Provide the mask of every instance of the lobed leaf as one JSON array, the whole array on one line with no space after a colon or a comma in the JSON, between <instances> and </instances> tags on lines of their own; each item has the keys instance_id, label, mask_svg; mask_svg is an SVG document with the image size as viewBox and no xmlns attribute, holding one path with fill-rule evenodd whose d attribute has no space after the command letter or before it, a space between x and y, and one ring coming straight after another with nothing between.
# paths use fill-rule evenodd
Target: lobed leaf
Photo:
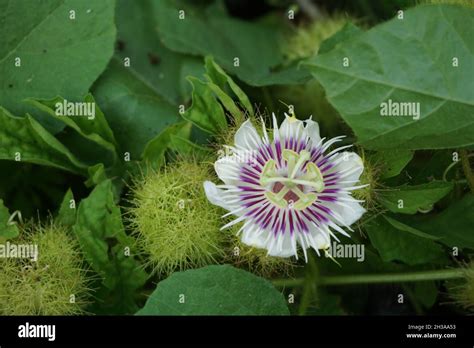
<instances>
[{"instance_id":1,"label":"lobed leaf","mask_svg":"<svg viewBox=\"0 0 474 348\"><path fill-rule=\"evenodd\" d=\"M474 67L471 63L474 58L474 42L471 37L471 24L474 19L474 9L445 5L419 6L405 11L403 20L396 18L376 26L364 33L356 35L335 45L333 49L308 60L305 64L326 90L328 99L354 131L361 145L371 149L440 149L474 145L474 96L472 92L474 88ZM381 103L390 100L394 102L417 102L420 107L420 117L381 116ZM453 66L453 58L458 58L459 66ZM350 63L347 67L343 65L344 58Z\"/></svg>"},{"instance_id":2,"label":"lobed leaf","mask_svg":"<svg viewBox=\"0 0 474 348\"><path fill-rule=\"evenodd\" d=\"M78 239L85 257L92 269L101 276L103 286L98 293L98 297L107 298L105 305L107 313L124 314L134 312L136 308L135 298L137 289L141 288L148 277L133 256L133 239L125 234L124 227L122 223L120 208L114 202L113 186L111 180L105 180L96 186L89 196L81 201L77 211L77 218L73 230ZM130 256L126 256L126 248L130 250Z\"/></svg>"}]
</instances>

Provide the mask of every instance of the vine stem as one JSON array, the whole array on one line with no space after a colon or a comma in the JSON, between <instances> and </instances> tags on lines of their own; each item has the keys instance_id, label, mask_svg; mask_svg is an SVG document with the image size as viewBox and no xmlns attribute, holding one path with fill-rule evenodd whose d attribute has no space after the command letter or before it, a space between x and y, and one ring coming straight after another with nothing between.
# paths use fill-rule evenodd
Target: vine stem
<instances>
[{"instance_id":1,"label":"vine stem","mask_svg":"<svg viewBox=\"0 0 474 348\"><path fill-rule=\"evenodd\" d=\"M453 269L448 269L412 272L406 273L392 273L370 274L331 276L320 276L317 283L322 286L352 285L355 284L377 284L386 283L409 282L436 280L443 280L459 278L463 278L465 275L465 270L461 268L457 268ZM279 287L298 287L304 284L304 278L298 278L294 279L277 279L272 281L273 285Z\"/></svg>"},{"instance_id":2,"label":"vine stem","mask_svg":"<svg viewBox=\"0 0 474 348\"><path fill-rule=\"evenodd\" d=\"M467 151L467 150L462 149L460 150L459 151L462 165L465 177L466 177L469 187L472 193L474 193L474 174L472 171L470 164L469 157L470 157Z\"/></svg>"}]
</instances>

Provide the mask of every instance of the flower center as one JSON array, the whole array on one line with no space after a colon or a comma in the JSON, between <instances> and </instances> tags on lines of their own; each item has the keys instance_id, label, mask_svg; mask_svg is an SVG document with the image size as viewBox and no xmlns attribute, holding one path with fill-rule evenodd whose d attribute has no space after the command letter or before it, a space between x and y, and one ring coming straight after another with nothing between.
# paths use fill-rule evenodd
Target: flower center
<instances>
[{"instance_id":1,"label":"flower center","mask_svg":"<svg viewBox=\"0 0 474 348\"><path fill-rule=\"evenodd\" d=\"M301 210L306 208L313 204L317 197L316 192L321 192L324 188L324 184L322 175L318 167L312 162L308 162L311 156L309 152L304 149L299 154L291 150L286 149L282 151L282 156L286 163L287 167L287 175L283 176L279 174L276 169L276 162L271 158L264 166L260 179L260 185L265 186L272 184L272 189L266 192L265 195L272 203L281 208L286 208L290 203L293 209Z\"/></svg>"},{"instance_id":2,"label":"flower center","mask_svg":"<svg viewBox=\"0 0 474 348\"><path fill-rule=\"evenodd\" d=\"M299 200L299 196L291 190L286 190L284 195L283 198L284 199L290 204L295 202ZM278 193L285 188L285 185L279 182L277 182L273 185L272 190L273 193ZM297 189L301 190L303 189L303 185L297 185Z\"/></svg>"}]
</instances>

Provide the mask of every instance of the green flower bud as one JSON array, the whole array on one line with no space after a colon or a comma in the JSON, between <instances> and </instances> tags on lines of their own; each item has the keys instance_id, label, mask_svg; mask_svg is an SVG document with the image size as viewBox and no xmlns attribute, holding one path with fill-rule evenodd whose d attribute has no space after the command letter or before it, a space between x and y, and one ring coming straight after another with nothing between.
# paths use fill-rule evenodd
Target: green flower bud
<instances>
[{"instance_id":1,"label":"green flower bud","mask_svg":"<svg viewBox=\"0 0 474 348\"><path fill-rule=\"evenodd\" d=\"M474 262L472 262L463 267L464 273L464 279L462 283L458 285L454 286L450 288L450 294L455 303L464 309L470 312L474 313Z\"/></svg>"},{"instance_id":2,"label":"green flower bud","mask_svg":"<svg viewBox=\"0 0 474 348\"><path fill-rule=\"evenodd\" d=\"M215 263L223 256L223 250L222 243L225 237L224 232L220 231L222 211L208 201L204 193L203 182L213 178L210 164L204 163L198 163L192 159L182 159L173 164L165 166L162 171L150 171L137 181L132 189L131 207L128 212L127 217L137 239L138 248L147 258L146 266L150 268L153 273L167 275L175 271L179 271L191 268L196 268Z\"/></svg>"},{"instance_id":3,"label":"green flower bud","mask_svg":"<svg viewBox=\"0 0 474 348\"><path fill-rule=\"evenodd\" d=\"M341 29L349 22L353 22L356 20L341 14L336 14L329 17L323 18L320 20L316 20L308 24L297 27L294 31L288 33L284 41L284 46L282 47L282 51L288 61L305 58L315 55L317 53L322 42L333 35Z\"/></svg>"},{"instance_id":4,"label":"green flower bud","mask_svg":"<svg viewBox=\"0 0 474 348\"><path fill-rule=\"evenodd\" d=\"M11 253L8 257L0 258L0 267L2 275L0 279L0 315L74 315L83 314L92 290L88 288L90 281L83 267L84 261L80 251L78 242L65 227L51 223L44 225L36 225L30 224L22 228L20 236L3 244ZM14 258L12 249L20 246L25 250L37 250L36 257L19 257L20 252Z\"/></svg>"}]
</instances>

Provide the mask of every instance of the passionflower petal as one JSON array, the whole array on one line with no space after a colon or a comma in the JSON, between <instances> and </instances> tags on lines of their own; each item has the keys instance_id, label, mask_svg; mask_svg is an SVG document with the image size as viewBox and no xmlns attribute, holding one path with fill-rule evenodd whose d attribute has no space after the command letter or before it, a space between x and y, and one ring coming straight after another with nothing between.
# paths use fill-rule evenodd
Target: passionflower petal
<instances>
[{"instance_id":1,"label":"passionflower petal","mask_svg":"<svg viewBox=\"0 0 474 348\"><path fill-rule=\"evenodd\" d=\"M222 183L217 185L207 180L203 185L209 201L229 211L225 216L233 215L237 217L221 228L225 229L242 222L242 226L238 232L242 242L250 246L267 249L269 255L284 257L297 256L298 245L302 248L306 260L307 255L306 248L314 248L318 254L320 249L327 249L332 239L339 240L334 232L349 236L344 229L353 230L349 227L362 216L365 210L361 205L362 201L354 199L351 195L351 191L360 188L357 184L364 167L361 158L355 153L342 151L352 145L343 146L330 150L331 146L341 141L344 136L335 137L329 140L320 137L318 124L310 119L302 121L288 115L279 127L273 114L273 133L270 137L264 125L261 136L250 121L245 121L235 134L233 146L226 146L230 153L215 162L215 170Z\"/></svg>"}]
</instances>

